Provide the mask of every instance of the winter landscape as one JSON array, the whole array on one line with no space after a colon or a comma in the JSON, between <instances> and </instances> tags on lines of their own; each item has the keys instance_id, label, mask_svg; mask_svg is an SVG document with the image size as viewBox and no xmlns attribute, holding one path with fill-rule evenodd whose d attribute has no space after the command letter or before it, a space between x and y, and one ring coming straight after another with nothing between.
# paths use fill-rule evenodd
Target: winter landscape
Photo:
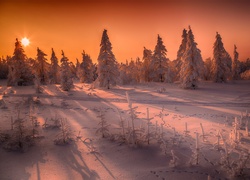
<instances>
[{"instance_id":1,"label":"winter landscape","mask_svg":"<svg viewBox=\"0 0 250 180\"><path fill-rule=\"evenodd\" d=\"M210 51L211 57L205 57L196 40L196 35L205 42L206 37L201 38L196 21L190 20L195 26L188 24L179 32L178 48L174 53L174 59L168 56L168 47L171 53L173 46L166 46L164 35L156 34L152 49L142 45L140 53L136 58L126 59L116 58L115 52L119 52L119 44L114 44L113 39L117 42L117 35L109 24L98 35L98 52L90 56L91 42L86 39L89 44L79 52L81 58L71 59L74 54L69 40L54 47L52 41L56 39L56 35L51 36L53 40L48 40L50 49L42 43L35 48L31 38L6 33L12 41L11 47L5 46L5 49L11 49L11 53L0 58L0 180L42 180L97 179L108 180L112 179L125 180L181 180L185 179L200 180L250 180L250 58L240 58L249 56L243 50L243 43L226 35L231 29L223 29L214 30L213 39ZM15 9L15 4L9 4L5 2L2 7ZM173 5L167 0L163 7L184 7ZM42 3L38 1L42 7L48 10L51 4ZM227 43L232 41L237 42L232 44L233 49L227 50ZM68 4L62 2L57 9L64 9ZM146 9L154 5L148 0L145 4ZM221 12L227 12L228 9L220 4ZM31 3L32 10L38 6ZM78 10L75 6L69 5L74 10ZM49 36L39 34L44 39ZM57 1L52 1L53 5L57 5ZM122 10L127 10L127 3ZM32 53L37 55L31 56L27 51ZM116 3L113 7L121 7ZM29 6L28 0L24 5Z\"/></svg>"}]
</instances>

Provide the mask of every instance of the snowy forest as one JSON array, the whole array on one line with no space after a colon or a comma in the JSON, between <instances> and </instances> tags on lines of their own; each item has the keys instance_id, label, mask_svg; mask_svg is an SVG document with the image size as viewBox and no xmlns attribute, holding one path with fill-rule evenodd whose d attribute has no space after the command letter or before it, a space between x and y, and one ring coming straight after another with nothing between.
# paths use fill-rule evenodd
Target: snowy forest
<instances>
[{"instance_id":1,"label":"snowy forest","mask_svg":"<svg viewBox=\"0 0 250 180\"><path fill-rule=\"evenodd\" d=\"M52 84L61 84L61 88L65 91L69 91L74 85L73 80L77 79L82 83L93 83L94 86L109 88L118 84L123 85L150 82L175 83L179 83L181 88L188 89L197 89L199 80L212 81L219 84L231 80L250 80L250 59L243 60L239 61L239 55L236 44L234 47L233 57L231 57L224 47L221 35L217 31L213 47L213 56L206 59L202 58L201 52L197 45L191 26L188 30L184 29L182 33L182 40L175 60L170 60L167 56L167 48L164 44L163 40L158 34L155 49L151 50L144 47L141 58L128 60L124 63L118 61L112 51L112 45L110 41L106 30L103 31L100 47L100 51L96 65L90 57L83 49L81 60L77 59L75 64L67 58L67 54L62 51L61 55L56 55L52 47L50 55L37 47L37 58L29 58L25 53L20 41L16 39L13 56L2 57L0 60L0 79L7 79L7 86L17 86L35 85L39 89L39 85ZM118 50L118 45L115 45Z\"/></svg>"},{"instance_id":2,"label":"snowy forest","mask_svg":"<svg viewBox=\"0 0 250 180\"><path fill-rule=\"evenodd\" d=\"M21 41L17 38L14 44L14 52L12 56L2 57L0 63L0 179L20 180L37 179L51 179L55 180L84 179L97 180L101 179L138 180L152 180L157 179L168 180L199 179L216 180L249 180L250 174L250 117L249 113L250 101L250 58L242 61L236 45L232 44L234 51L230 53L224 47L222 36L216 31L212 52L213 57L203 59L201 51L198 47L193 30L189 27L180 32L181 40L175 59L168 59L168 51L161 36L157 34L155 48L152 50L142 46L142 57L123 61L117 60L113 51L113 46L105 28L101 37L99 54L95 62L85 50L80 51L82 58L73 60L68 58L67 50L56 51L52 46L50 52L45 52L37 46L37 54L35 58L28 57ZM116 50L120 47L116 44Z\"/></svg>"}]
</instances>

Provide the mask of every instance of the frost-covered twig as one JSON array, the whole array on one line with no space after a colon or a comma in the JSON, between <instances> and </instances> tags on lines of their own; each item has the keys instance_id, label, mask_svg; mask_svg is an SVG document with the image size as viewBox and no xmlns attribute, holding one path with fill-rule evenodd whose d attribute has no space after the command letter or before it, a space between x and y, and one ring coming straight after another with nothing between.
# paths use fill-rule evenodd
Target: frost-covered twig
<instances>
[{"instance_id":1,"label":"frost-covered twig","mask_svg":"<svg viewBox=\"0 0 250 180\"><path fill-rule=\"evenodd\" d=\"M218 129L218 132L216 136L217 138L216 142L214 144L214 148L218 150L220 149L220 143L221 135L220 137L220 132Z\"/></svg>"},{"instance_id":2,"label":"frost-covered twig","mask_svg":"<svg viewBox=\"0 0 250 180\"><path fill-rule=\"evenodd\" d=\"M108 127L110 126L105 119L105 118L104 114L102 110L100 110L100 115L96 117L100 118L100 122L97 124L101 127L96 130L96 134L101 134L103 138L108 137L110 135Z\"/></svg>"},{"instance_id":3,"label":"frost-covered twig","mask_svg":"<svg viewBox=\"0 0 250 180\"><path fill-rule=\"evenodd\" d=\"M200 154L199 139L199 133L196 133L196 145L194 151L193 149L193 154L190 161L190 164L198 165L199 163L200 158Z\"/></svg>"},{"instance_id":4,"label":"frost-covered twig","mask_svg":"<svg viewBox=\"0 0 250 180\"><path fill-rule=\"evenodd\" d=\"M222 136L220 132L221 138L223 140L224 148L224 154L221 150L221 159L220 164L225 171L230 175L230 177L242 176L243 175L243 171L246 167L247 169L247 162L249 159L249 152L240 152L239 158L237 159L230 158L230 154L228 150L226 142L225 142L223 137Z\"/></svg>"},{"instance_id":5,"label":"frost-covered twig","mask_svg":"<svg viewBox=\"0 0 250 180\"><path fill-rule=\"evenodd\" d=\"M231 144L236 148L240 142L241 136L240 132L239 131L240 124L236 116L235 118L235 122L233 123L233 127L234 127L230 134L230 136Z\"/></svg>"},{"instance_id":6,"label":"frost-covered twig","mask_svg":"<svg viewBox=\"0 0 250 180\"><path fill-rule=\"evenodd\" d=\"M249 135L248 122L248 118L246 121L245 133L248 138Z\"/></svg>"},{"instance_id":7,"label":"frost-covered twig","mask_svg":"<svg viewBox=\"0 0 250 180\"><path fill-rule=\"evenodd\" d=\"M120 126L122 129L122 136L125 140L125 128L124 119L123 119L119 110L118 108L117 110L119 114L120 122Z\"/></svg>"},{"instance_id":8,"label":"frost-covered twig","mask_svg":"<svg viewBox=\"0 0 250 180\"><path fill-rule=\"evenodd\" d=\"M191 132L189 131L188 130L188 125L186 121L185 124L185 131L184 132L185 136L189 136L187 135Z\"/></svg>"},{"instance_id":9,"label":"frost-covered twig","mask_svg":"<svg viewBox=\"0 0 250 180\"><path fill-rule=\"evenodd\" d=\"M150 138L154 137L153 136L153 135L150 131L150 127L152 124L150 121L154 118L150 118L149 115L149 110L147 107L147 118L146 116L147 124L147 136L146 134L147 143L150 144Z\"/></svg>"},{"instance_id":10,"label":"frost-covered twig","mask_svg":"<svg viewBox=\"0 0 250 180\"><path fill-rule=\"evenodd\" d=\"M132 126L132 130L129 135L131 137L132 143L133 144L135 145L136 143L136 135L135 126L134 122L137 117L136 110L138 107L132 107L132 103L130 99L130 97L127 91L126 93L126 97L128 102L129 112L131 118Z\"/></svg>"},{"instance_id":11,"label":"frost-covered twig","mask_svg":"<svg viewBox=\"0 0 250 180\"><path fill-rule=\"evenodd\" d=\"M202 131L202 135L201 135L203 139L203 142L207 141L207 137L206 139L207 135L205 133L202 123L200 123L200 126Z\"/></svg>"},{"instance_id":12,"label":"frost-covered twig","mask_svg":"<svg viewBox=\"0 0 250 180\"><path fill-rule=\"evenodd\" d=\"M169 165L172 167L176 167L177 166L177 162L179 159L176 155L174 151L175 150L171 150L171 155L172 159L170 161Z\"/></svg>"}]
</instances>

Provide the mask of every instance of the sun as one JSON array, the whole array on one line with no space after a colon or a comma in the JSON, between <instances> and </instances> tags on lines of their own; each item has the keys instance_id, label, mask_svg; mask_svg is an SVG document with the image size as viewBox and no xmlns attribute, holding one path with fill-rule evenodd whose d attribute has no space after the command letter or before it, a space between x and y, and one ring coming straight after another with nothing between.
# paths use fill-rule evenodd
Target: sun
<instances>
[{"instance_id":1,"label":"sun","mask_svg":"<svg viewBox=\"0 0 250 180\"><path fill-rule=\"evenodd\" d=\"M21 42L24 47L25 45L25 47L29 45L30 43L29 39L25 37L23 38L22 38Z\"/></svg>"}]
</instances>

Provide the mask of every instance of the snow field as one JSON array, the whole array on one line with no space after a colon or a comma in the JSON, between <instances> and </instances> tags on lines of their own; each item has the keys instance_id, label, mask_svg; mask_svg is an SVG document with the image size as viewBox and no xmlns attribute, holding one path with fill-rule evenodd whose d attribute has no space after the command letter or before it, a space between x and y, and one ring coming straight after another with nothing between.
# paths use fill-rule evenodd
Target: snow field
<instances>
[{"instance_id":1,"label":"snow field","mask_svg":"<svg viewBox=\"0 0 250 180\"><path fill-rule=\"evenodd\" d=\"M155 83L142 85L118 87L108 91L101 89L91 89L89 85L77 83L74 89L67 93L60 90L59 86L52 85L42 86L43 91L40 95L35 94L35 88L30 87L16 87L8 88L3 85L0 90L2 93L6 92L4 99L8 108L1 110L1 120L0 127L1 131L10 129L10 116L16 117L16 108L30 96L34 99L39 98L40 103L36 106L34 113L40 123L38 128L41 139L25 153L9 152L0 149L0 174L3 179L164 179L181 179L185 178L206 179L209 174L212 179L229 178L228 173L217 165L221 156L219 151L213 146L216 142L219 129L229 146L229 135L233 128L232 124L236 116L240 118L242 112L249 111L249 81L240 81L234 84L216 84L205 82L201 84L200 90L190 91L179 89L177 84L163 84ZM163 110L165 124L163 125L164 136L168 141L169 154L165 155L162 151L157 140L150 141L150 146L145 143L134 147L118 141L111 141L107 138L103 138L95 133L98 128L100 108L104 113L105 119L110 125L109 130L110 134L120 133L118 108L126 124L131 120L127 112L128 106L125 93L127 91L134 106L138 106L137 110L139 119L135 120L135 128L146 127L146 120L140 120L145 118L149 107L149 116L153 117L151 131L155 131L155 125L157 121L159 133L162 120L157 115ZM73 134L75 141L68 145L62 146L56 146L53 142L60 129L45 129L41 126L46 120L56 116L67 119ZM233 157L237 159L239 152L248 149L250 145L250 137L244 135L245 129L238 130L243 134L238 149L228 146L233 151ZM199 145L201 153L199 165L189 165L196 143L196 132L199 133ZM29 106L21 105L21 117L29 117ZM170 150L174 151L177 158L175 168L170 163L172 158ZM204 143L200 124L201 122L206 136ZM185 136L185 122L189 132ZM245 169L244 173L249 176L249 169ZM220 150L224 149L222 142L220 141ZM77 139L77 135L82 137Z\"/></svg>"}]
</instances>

